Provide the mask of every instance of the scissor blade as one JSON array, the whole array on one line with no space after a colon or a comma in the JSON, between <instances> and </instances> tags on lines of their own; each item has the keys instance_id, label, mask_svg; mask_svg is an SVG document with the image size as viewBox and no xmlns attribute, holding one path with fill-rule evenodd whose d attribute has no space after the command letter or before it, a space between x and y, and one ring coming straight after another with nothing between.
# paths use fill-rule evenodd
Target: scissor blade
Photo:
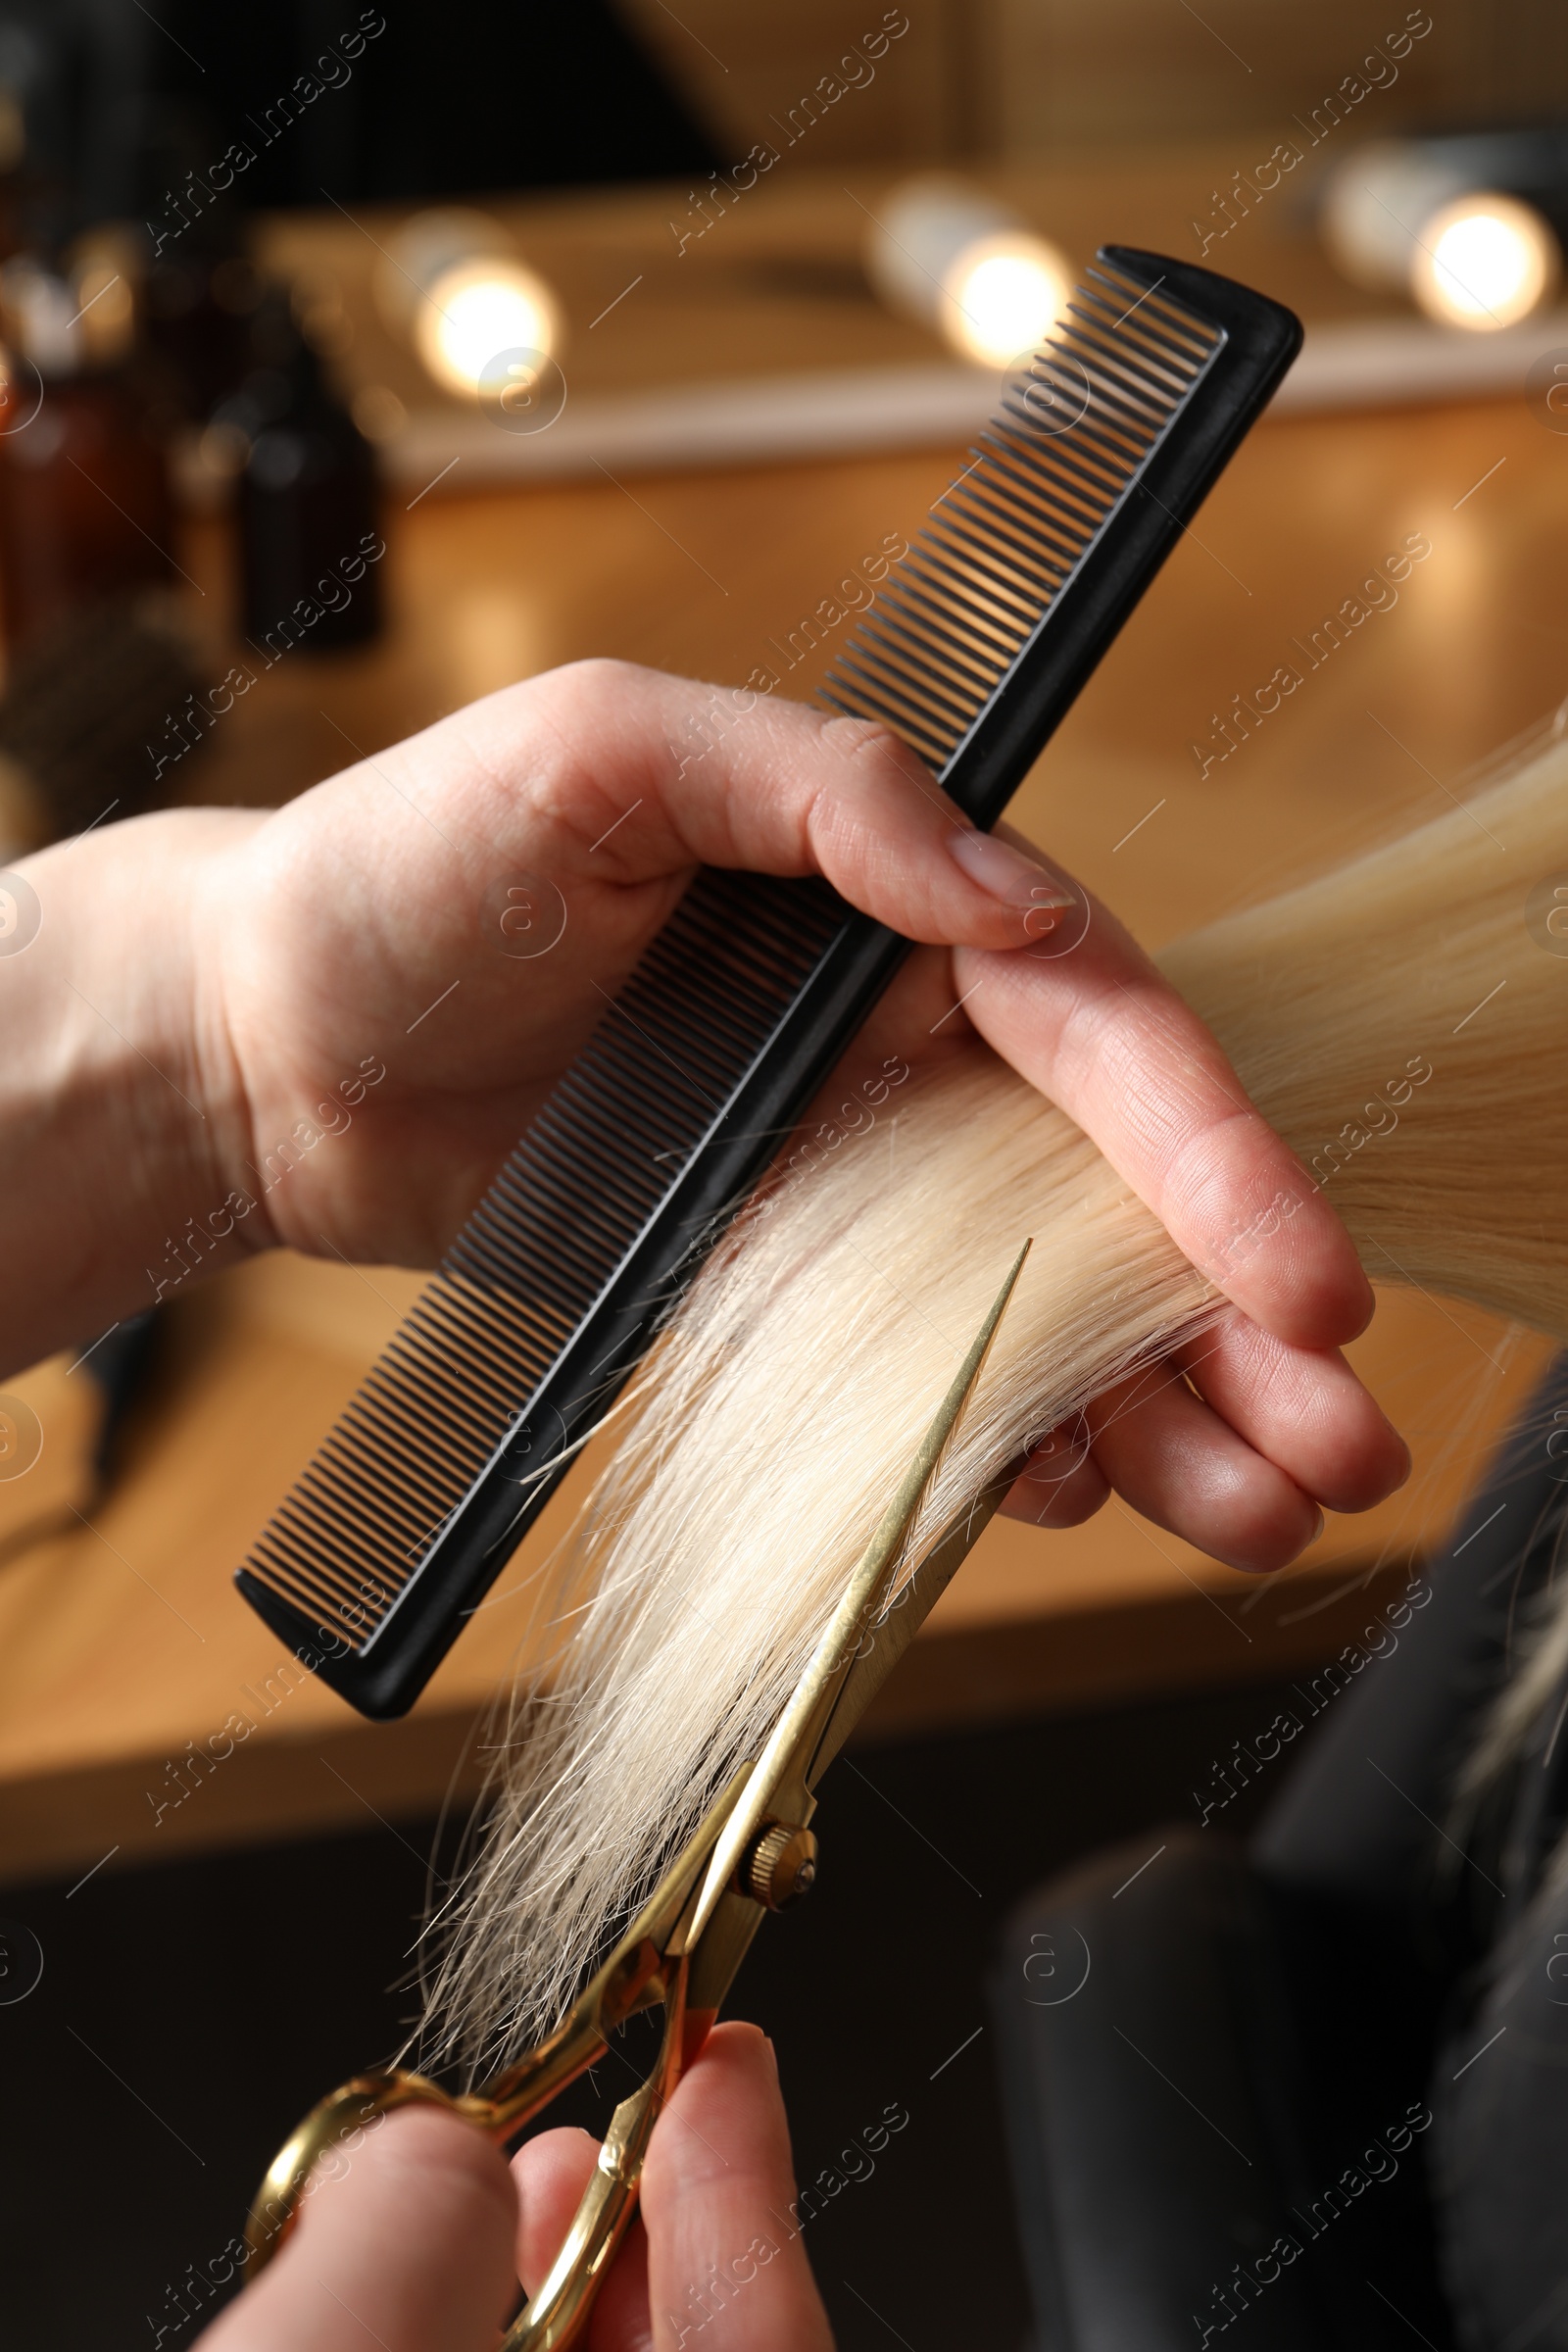
<instances>
[{"instance_id":1,"label":"scissor blade","mask_svg":"<svg viewBox=\"0 0 1568 2352\"><path fill-rule=\"evenodd\" d=\"M842 1676L810 1754L804 1759L803 1780L813 1792L828 1764L839 1751L997 1509L1011 1482L1004 1481L975 1498L947 1529L889 1607L888 1597L900 1551L915 1513L909 1510L875 1604L867 1610L855 1657ZM926 1466L916 1508L948 1440L979 1381L995 1333L1010 1300L1032 1244L1026 1241L1009 1270L921 1447Z\"/></svg>"},{"instance_id":2,"label":"scissor blade","mask_svg":"<svg viewBox=\"0 0 1568 2352\"><path fill-rule=\"evenodd\" d=\"M1013 1483L1009 1475L977 1496L926 1554L888 1614L868 1634L845 1681L805 1776L807 1786L812 1792L912 1641L934 1605L984 1532Z\"/></svg>"},{"instance_id":3,"label":"scissor blade","mask_svg":"<svg viewBox=\"0 0 1568 2352\"><path fill-rule=\"evenodd\" d=\"M827 1731L833 1729L835 1753L871 1694L872 1684L839 1730L841 1703L866 1631L880 1615L906 1541L941 1454L979 1378L994 1336L1030 1250L1026 1241L979 1329L909 1467L850 1580L833 1619L821 1638L797 1690L751 1774L749 1785L716 1843L688 1936L695 1944L740 1860L760 1827L780 1806L796 1819L820 1770L815 1760Z\"/></svg>"}]
</instances>

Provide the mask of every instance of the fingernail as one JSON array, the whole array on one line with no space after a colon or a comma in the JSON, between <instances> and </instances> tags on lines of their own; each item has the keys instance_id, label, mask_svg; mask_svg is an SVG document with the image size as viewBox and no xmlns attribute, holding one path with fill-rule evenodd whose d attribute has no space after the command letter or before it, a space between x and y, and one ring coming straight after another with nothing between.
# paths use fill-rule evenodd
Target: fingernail
<instances>
[{"instance_id":1,"label":"fingernail","mask_svg":"<svg viewBox=\"0 0 1568 2352\"><path fill-rule=\"evenodd\" d=\"M991 896L1005 905L1028 910L1064 909L1078 905L1077 893L1041 863L1006 843L979 830L956 828L946 837L949 852L964 873Z\"/></svg>"}]
</instances>

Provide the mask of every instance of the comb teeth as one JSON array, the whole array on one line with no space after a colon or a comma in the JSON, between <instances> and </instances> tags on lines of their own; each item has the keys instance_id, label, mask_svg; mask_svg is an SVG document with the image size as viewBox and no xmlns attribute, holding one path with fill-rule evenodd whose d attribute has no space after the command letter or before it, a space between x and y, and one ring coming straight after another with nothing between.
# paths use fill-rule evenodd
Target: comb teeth
<instances>
[{"instance_id":1,"label":"comb teeth","mask_svg":"<svg viewBox=\"0 0 1568 2352\"><path fill-rule=\"evenodd\" d=\"M1224 338L1221 331L1169 298L1102 264L1086 272L1063 320L1028 366L1004 384L1001 415L971 449L965 469L937 503L942 519L920 534L818 689L821 700L845 713L892 725L940 773L985 710L1082 558L1137 478L1139 470Z\"/></svg>"},{"instance_id":2,"label":"comb teeth","mask_svg":"<svg viewBox=\"0 0 1568 2352\"><path fill-rule=\"evenodd\" d=\"M512 1155L376 1366L255 1547L248 1570L319 1629L360 1644L388 1612L514 1425L522 1401L534 1393L659 1208L676 1166L702 1151L708 1129L843 920L842 904L824 886L703 872L586 1048ZM539 1450L541 1470L569 1434L558 1427ZM521 1507L530 1467L508 1463ZM607 1399L626 1368L605 1361Z\"/></svg>"}]
</instances>

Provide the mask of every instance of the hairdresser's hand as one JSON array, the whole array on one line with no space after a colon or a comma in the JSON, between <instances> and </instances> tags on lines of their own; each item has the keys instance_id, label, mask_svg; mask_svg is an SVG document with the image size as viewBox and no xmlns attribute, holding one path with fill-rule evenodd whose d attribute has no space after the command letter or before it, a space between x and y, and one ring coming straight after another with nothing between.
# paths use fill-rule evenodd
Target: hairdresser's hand
<instances>
[{"instance_id":1,"label":"hairdresser's hand","mask_svg":"<svg viewBox=\"0 0 1568 2352\"><path fill-rule=\"evenodd\" d=\"M534 2292L560 2244L596 2159L596 2146L582 2132L553 2131L529 2143L510 2168L467 2125L430 2108L392 2115L336 2178L320 2181L305 2201L296 2234L270 2269L203 2337L204 2352L355 2352L377 2342L385 2352L494 2352L498 2329L517 2298L517 2280ZM655 2130L646 2163L641 2209L595 2306L584 2352L675 2352L696 2340L718 2352L832 2352L832 2337L790 2209L794 2193L787 2125L770 2046L753 2027L719 2026Z\"/></svg>"},{"instance_id":2,"label":"hairdresser's hand","mask_svg":"<svg viewBox=\"0 0 1568 2352\"><path fill-rule=\"evenodd\" d=\"M1397 1483L1404 1452L1332 1348L1365 1323L1371 1297L1347 1236L1293 1156L1249 1105L1214 1040L1101 908L1074 953L1043 956L1085 921L1083 901L1040 862L965 825L910 753L879 728L599 662L508 688L309 792L277 812L177 810L96 831L26 863L42 925L22 952L0 953L0 1225L10 1244L5 1346L13 1366L93 1334L226 1259L273 1243L373 1262L433 1263L702 862L792 875L820 871L851 901L933 950L910 964L880 1012L875 1034L927 1060L962 1037L966 1018L1081 1125L1240 1310L1201 1364L1143 1400L1117 1396L1093 1421L1094 1451L1063 1478L1019 1490L1033 1517L1082 1518L1116 1483L1141 1509L1238 1565L1278 1566L1312 1535L1315 1501L1359 1508ZM1298 1206L1263 1247L1250 1247L1282 1193Z\"/></svg>"}]
</instances>

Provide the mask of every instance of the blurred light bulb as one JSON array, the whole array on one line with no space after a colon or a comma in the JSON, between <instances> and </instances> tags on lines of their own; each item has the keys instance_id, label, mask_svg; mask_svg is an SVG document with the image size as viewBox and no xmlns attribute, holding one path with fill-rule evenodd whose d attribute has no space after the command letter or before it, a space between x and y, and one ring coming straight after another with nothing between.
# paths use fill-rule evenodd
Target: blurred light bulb
<instances>
[{"instance_id":1,"label":"blurred light bulb","mask_svg":"<svg viewBox=\"0 0 1568 2352\"><path fill-rule=\"evenodd\" d=\"M501 223L485 214L466 207L441 207L416 213L392 231L372 271L372 294L385 323L397 336L412 337L416 317L437 277L458 263L483 258L505 259L513 253L513 241Z\"/></svg>"},{"instance_id":2,"label":"blurred light bulb","mask_svg":"<svg viewBox=\"0 0 1568 2352\"><path fill-rule=\"evenodd\" d=\"M6 262L0 270L0 312L7 342L46 376L75 374L81 367L83 342L78 319L79 305L71 282L23 254Z\"/></svg>"},{"instance_id":3,"label":"blurred light bulb","mask_svg":"<svg viewBox=\"0 0 1568 2352\"><path fill-rule=\"evenodd\" d=\"M1514 324L1531 316L1555 284L1559 255L1551 229L1540 214L1514 198L1483 190L1452 200L1423 221L1410 264L1410 287L1416 303L1433 318L1486 332Z\"/></svg>"},{"instance_id":4,"label":"blurred light bulb","mask_svg":"<svg viewBox=\"0 0 1568 2352\"><path fill-rule=\"evenodd\" d=\"M502 353L517 350L550 354L559 340L559 313L554 297L541 279L519 263L489 257L459 263L437 276L415 318L415 347L427 369L446 389L462 394L474 394L487 368Z\"/></svg>"},{"instance_id":5,"label":"blurred light bulb","mask_svg":"<svg viewBox=\"0 0 1568 2352\"><path fill-rule=\"evenodd\" d=\"M948 340L967 357L999 368L1042 344L1071 293L1069 275L1060 256L1043 240L1022 231L990 237L962 248L942 280L939 322Z\"/></svg>"},{"instance_id":6,"label":"blurred light bulb","mask_svg":"<svg viewBox=\"0 0 1568 2352\"><path fill-rule=\"evenodd\" d=\"M964 357L989 367L1002 367L1038 347L1067 301L1071 277L1061 255L981 188L952 175L930 172L898 184L884 199L866 237L864 261L873 287L891 307L936 330Z\"/></svg>"},{"instance_id":7,"label":"blurred light bulb","mask_svg":"<svg viewBox=\"0 0 1568 2352\"><path fill-rule=\"evenodd\" d=\"M517 259L508 230L493 218L466 207L443 207L415 214L391 234L371 278L374 298L385 324L397 335L408 337L430 375L447 391L469 396L482 392L487 373L503 362L555 357L564 338L559 304L547 283Z\"/></svg>"}]
</instances>

